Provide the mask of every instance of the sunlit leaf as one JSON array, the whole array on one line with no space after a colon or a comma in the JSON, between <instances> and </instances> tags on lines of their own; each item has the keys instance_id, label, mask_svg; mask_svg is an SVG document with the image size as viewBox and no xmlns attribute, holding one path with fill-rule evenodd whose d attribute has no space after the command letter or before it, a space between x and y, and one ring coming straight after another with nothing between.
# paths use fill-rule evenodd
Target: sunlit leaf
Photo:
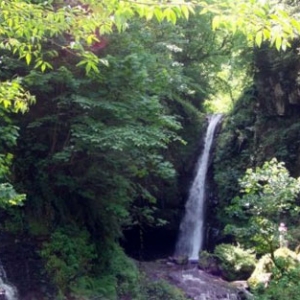
<instances>
[{"instance_id":1,"label":"sunlit leaf","mask_svg":"<svg viewBox=\"0 0 300 300\"><path fill-rule=\"evenodd\" d=\"M108 67L109 65L109 61L106 59L100 59L99 62Z\"/></svg>"},{"instance_id":2,"label":"sunlit leaf","mask_svg":"<svg viewBox=\"0 0 300 300\"><path fill-rule=\"evenodd\" d=\"M189 17L189 10L187 6L183 5L181 6L181 10L185 18L188 19Z\"/></svg>"},{"instance_id":3,"label":"sunlit leaf","mask_svg":"<svg viewBox=\"0 0 300 300\"><path fill-rule=\"evenodd\" d=\"M26 63L29 65L31 61L32 58L31 53L28 52L25 57L26 59Z\"/></svg>"},{"instance_id":4,"label":"sunlit leaf","mask_svg":"<svg viewBox=\"0 0 300 300\"><path fill-rule=\"evenodd\" d=\"M154 14L158 22L161 22L163 19L164 18L162 10L156 7L154 10Z\"/></svg>"},{"instance_id":5,"label":"sunlit leaf","mask_svg":"<svg viewBox=\"0 0 300 300\"><path fill-rule=\"evenodd\" d=\"M170 21L174 24L176 24L176 22L177 18L175 13L171 8L167 8L163 11L163 15L166 20Z\"/></svg>"},{"instance_id":6,"label":"sunlit leaf","mask_svg":"<svg viewBox=\"0 0 300 300\"><path fill-rule=\"evenodd\" d=\"M276 35L275 43L276 49L279 51L282 45L282 37L278 35L277 37Z\"/></svg>"},{"instance_id":7,"label":"sunlit leaf","mask_svg":"<svg viewBox=\"0 0 300 300\"><path fill-rule=\"evenodd\" d=\"M260 47L262 43L263 37L263 33L264 32L260 31L256 34L255 38L255 42L258 47Z\"/></svg>"},{"instance_id":8,"label":"sunlit leaf","mask_svg":"<svg viewBox=\"0 0 300 300\"><path fill-rule=\"evenodd\" d=\"M215 16L212 21L212 29L215 30L220 26L221 20L220 16Z\"/></svg>"}]
</instances>

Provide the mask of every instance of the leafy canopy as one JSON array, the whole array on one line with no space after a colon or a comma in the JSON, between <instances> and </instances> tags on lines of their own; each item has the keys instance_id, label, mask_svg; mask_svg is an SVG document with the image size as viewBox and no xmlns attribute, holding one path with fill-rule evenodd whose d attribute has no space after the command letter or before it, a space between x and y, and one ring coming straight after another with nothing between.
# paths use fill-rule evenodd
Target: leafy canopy
<instances>
[{"instance_id":1,"label":"leafy canopy","mask_svg":"<svg viewBox=\"0 0 300 300\"><path fill-rule=\"evenodd\" d=\"M234 198L227 211L230 216L238 219L237 225L227 225L226 231L233 234L239 239L243 241L249 240L255 243L259 247L267 246L271 250L273 249L278 225L281 221L288 219L291 223L294 217L295 219L299 212L299 207L295 205L295 201L300 191L300 178L294 178L290 176L288 171L285 167L283 162L279 162L274 158L270 161L264 163L262 167L258 167L254 170L250 168L239 182L241 188L242 196Z\"/></svg>"},{"instance_id":2,"label":"leafy canopy","mask_svg":"<svg viewBox=\"0 0 300 300\"><path fill-rule=\"evenodd\" d=\"M1 1L0 6L0 37L0 47L9 50L23 58L29 64L34 61L34 67L38 67L44 70L52 67L48 60L57 56L57 50L53 49L56 46L67 51L72 54L81 56L87 64L94 60L100 62L99 58L89 49L93 43L100 41L102 36L106 34L111 34L115 27L120 32L125 30L128 26L128 20L137 15L141 18L146 18L148 21L154 17L160 21L167 20L175 24L178 17L184 17L188 18L190 12L193 12L193 4L175 1L163 1L158 3L155 1L146 1L139 3L132 1L113 1L109 0L97 1L90 0L76 1L34 1L38 3L31 1L13 0L11 1ZM48 50L45 49L45 42L52 44L52 47ZM60 36L65 36L66 39L56 40Z\"/></svg>"},{"instance_id":3,"label":"leafy canopy","mask_svg":"<svg viewBox=\"0 0 300 300\"><path fill-rule=\"evenodd\" d=\"M300 25L297 19L289 15L288 6L278 5L272 1L209 1L189 2L173 0L169 1L162 1L144 0L140 2L127 0L123 1L109 0L98 1L92 0L72 1L34 1L12 0L0 2L0 48L8 49L23 59L29 64L33 62L33 66L45 70L52 67L49 61L58 55L58 49L62 49L75 56L80 56L83 61L79 64L95 71L98 63L107 63L90 50L93 44L100 41L104 35L113 33L115 27L120 33L128 27L128 21L135 16L149 20L155 17L159 22L166 20L175 24L178 18L183 17L188 18L191 13L195 13L195 7L200 5L202 14L209 13L213 15L212 25L213 29L222 28L232 33L239 31L246 35L249 40L254 41L259 47L263 41L269 41L279 49L284 49L290 45L290 39L295 37L300 32ZM52 47L45 48L45 42L49 45Z\"/></svg>"},{"instance_id":4,"label":"leafy canopy","mask_svg":"<svg viewBox=\"0 0 300 300\"><path fill-rule=\"evenodd\" d=\"M100 64L108 65L109 61L94 51L94 45L103 41L105 35L111 34L115 31L122 32L129 27L129 21L135 16L149 20L154 18L160 22L166 20L174 24L182 17L187 19L191 13L195 14L195 7L202 7L201 13L212 15L212 29L221 29L232 34L239 31L246 35L249 40L260 46L263 41L269 41L279 49L284 49L290 45L290 39L295 37L299 33L300 27L298 20L289 13L289 7L281 5L273 1L199 1L195 2L174 0L162 1L144 0L139 2L128 0L119 1L115 0L96 1L96 0L69 1L53 0L46 1L2 0L0 4L0 50L9 52L25 61L29 69L39 68L42 72L55 67L54 63L63 51L74 58L76 67L84 68L87 74L100 74ZM0 103L7 111L25 111L30 103L34 102L34 97L24 90L21 84L21 80L15 74L0 83Z\"/></svg>"},{"instance_id":5,"label":"leafy canopy","mask_svg":"<svg viewBox=\"0 0 300 300\"><path fill-rule=\"evenodd\" d=\"M264 1L260 0L243 1L235 0L200 2L203 8L201 13L212 13L213 15L212 25L213 29L222 29L232 33L241 32L246 36L248 40L253 45L259 46L265 41L269 41L271 46L275 46L279 50L285 50L291 46L290 41L298 36L300 31L300 23L297 14L293 13L294 8L285 1L269 0Z\"/></svg>"}]
</instances>

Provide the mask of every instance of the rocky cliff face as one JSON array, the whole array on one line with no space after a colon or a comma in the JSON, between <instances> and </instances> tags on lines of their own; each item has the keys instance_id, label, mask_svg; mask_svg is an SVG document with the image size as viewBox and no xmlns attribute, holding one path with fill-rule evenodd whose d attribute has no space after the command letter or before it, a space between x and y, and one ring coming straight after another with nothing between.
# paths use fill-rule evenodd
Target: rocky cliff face
<instances>
[{"instance_id":1,"label":"rocky cliff face","mask_svg":"<svg viewBox=\"0 0 300 300\"><path fill-rule=\"evenodd\" d=\"M200 300L239 300L248 299L247 296L251 297L245 288L246 283L242 281L236 282L228 282L219 277L211 275L201 270L195 265L178 265L169 261L161 260L160 261L144 262L140 262L140 269L146 274L147 278L154 282L160 281L167 282L183 291L187 299Z\"/></svg>"},{"instance_id":2,"label":"rocky cliff face","mask_svg":"<svg viewBox=\"0 0 300 300\"><path fill-rule=\"evenodd\" d=\"M264 112L270 115L287 116L299 114L300 110L300 61L299 50L300 42L295 40L292 46L293 47L284 52L265 46L255 50L255 65L256 69L255 84L257 88L259 105Z\"/></svg>"},{"instance_id":3,"label":"rocky cliff face","mask_svg":"<svg viewBox=\"0 0 300 300\"><path fill-rule=\"evenodd\" d=\"M236 104L232 113L225 118L222 130L219 136L213 164L213 179L210 183L213 191L210 196L210 201L208 209L209 235L211 243L222 241L222 235L219 234L220 240L213 233L220 233L223 226L233 221L226 217L225 208L239 192L238 179L242 177L247 168L258 166L274 157L285 163L292 176L300 176L300 70L299 41L294 41L292 48L284 52L279 52L266 46L256 49L254 59L255 74L253 87L249 88Z\"/></svg>"},{"instance_id":4,"label":"rocky cliff face","mask_svg":"<svg viewBox=\"0 0 300 300\"><path fill-rule=\"evenodd\" d=\"M300 158L300 138L298 133L300 128L300 48L300 41L298 40L293 42L292 47L285 52L278 52L276 49L264 47L256 51L255 56L255 63L256 69L255 80L257 108L255 112L256 116L256 120L253 124L254 135L253 145L254 143L253 153L255 157L256 163L260 164L264 161L273 157L285 162L292 175L299 176Z\"/></svg>"},{"instance_id":5,"label":"rocky cliff face","mask_svg":"<svg viewBox=\"0 0 300 300\"><path fill-rule=\"evenodd\" d=\"M6 273L9 283L17 287L19 296L19 299L26 300L41 299L54 299L56 291L53 287L49 278L47 277L42 259L40 257L38 252L40 248L42 240L40 240L24 236L2 233L0 237L1 241L0 246L0 258Z\"/></svg>"}]
</instances>

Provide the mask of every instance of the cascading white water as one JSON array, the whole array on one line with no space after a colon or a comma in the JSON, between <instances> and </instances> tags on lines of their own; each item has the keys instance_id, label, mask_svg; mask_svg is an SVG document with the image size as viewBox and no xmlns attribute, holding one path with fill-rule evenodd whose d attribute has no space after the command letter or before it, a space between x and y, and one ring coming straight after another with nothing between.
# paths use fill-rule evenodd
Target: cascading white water
<instances>
[{"instance_id":1,"label":"cascading white water","mask_svg":"<svg viewBox=\"0 0 300 300\"><path fill-rule=\"evenodd\" d=\"M17 289L13 286L7 283L7 276L2 264L0 260L0 300L4 299L7 300L18 300L17 291Z\"/></svg>"},{"instance_id":2,"label":"cascading white water","mask_svg":"<svg viewBox=\"0 0 300 300\"><path fill-rule=\"evenodd\" d=\"M187 200L185 208L185 214L180 226L179 238L176 247L175 256L187 256L191 260L198 260L199 252L202 248L204 229L204 212L205 188L206 178L210 153L216 128L222 117L221 113L210 116L204 144L204 149L197 163L197 172L189 192L188 200Z\"/></svg>"}]
</instances>

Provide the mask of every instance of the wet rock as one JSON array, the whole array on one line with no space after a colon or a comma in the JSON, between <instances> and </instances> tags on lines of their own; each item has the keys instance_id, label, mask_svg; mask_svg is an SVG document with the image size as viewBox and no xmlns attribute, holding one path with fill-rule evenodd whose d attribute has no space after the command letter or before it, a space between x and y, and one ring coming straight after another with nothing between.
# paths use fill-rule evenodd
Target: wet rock
<instances>
[{"instance_id":1,"label":"wet rock","mask_svg":"<svg viewBox=\"0 0 300 300\"><path fill-rule=\"evenodd\" d=\"M13 283L18 289L19 298L23 300L42 299L55 299L56 290L51 284L51 282L43 270L45 270L43 262L39 254L39 250L43 241L19 235L17 239L13 234L1 233L0 253L1 261L5 270L9 282Z\"/></svg>"},{"instance_id":2,"label":"wet rock","mask_svg":"<svg viewBox=\"0 0 300 300\"><path fill-rule=\"evenodd\" d=\"M187 256L177 256L175 257L170 257L168 258L169 262L176 263L174 264L181 265L187 265L189 262L189 260Z\"/></svg>"},{"instance_id":3,"label":"wet rock","mask_svg":"<svg viewBox=\"0 0 300 300\"><path fill-rule=\"evenodd\" d=\"M1 288L0 291L0 300L7 300L6 294L5 290Z\"/></svg>"},{"instance_id":4,"label":"wet rock","mask_svg":"<svg viewBox=\"0 0 300 300\"><path fill-rule=\"evenodd\" d=\"M174 272L174 273L169 274L168 277L169 280L176 284L176 285L181 283L182 282L182 278L180 274Z\"/></svg>"},{"instance_id":5,"label":"wet rock","mask_svg":"<svg viewBox=\"0 0 300 300\"><path fill-rule=\"evenodd\" d=\"M253 299L253 295L248 291L249 286L247 282L248 281L244 281L240 280L242 281L237 281L231 282L231 285L237 288L238 290L238 294L237 292L238 298L240 300L244 300Z\"/></svg>"},{"instance_id":6,"label":"wet rock","mask_svg":"<svg viewBox=\"0 0 300 300\"><path fill-rule=\"evenodd\" d=\"M141 262L141 268L149 278L162 279L167 281L171 284L184 291L188 298L194 300L243 300L249 298L245 298L245 294L241 287L241 282L239 287L229 283L216 276L211 275L199 269L195 266L187 265L171 265L152 262Z\"/></svg>"}]
</instances>

